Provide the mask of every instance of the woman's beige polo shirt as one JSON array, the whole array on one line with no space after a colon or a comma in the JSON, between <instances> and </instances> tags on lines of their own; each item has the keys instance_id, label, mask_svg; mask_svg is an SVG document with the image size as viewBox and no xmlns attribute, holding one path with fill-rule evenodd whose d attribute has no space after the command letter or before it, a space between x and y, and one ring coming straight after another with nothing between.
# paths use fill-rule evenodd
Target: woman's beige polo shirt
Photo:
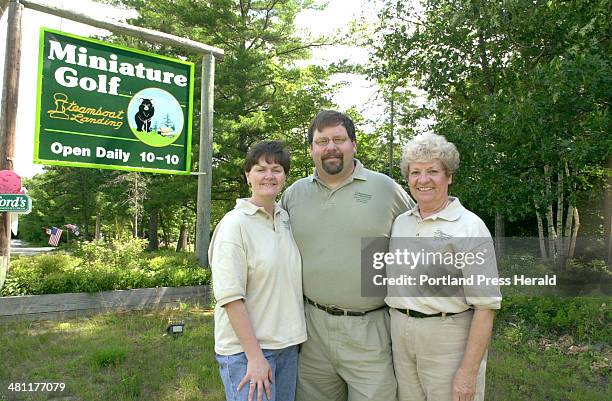
<instances>
[{"instance_id":1,"label":"woman's beige polo shirt","mask_svg":"<svg viewBox=\"0 0 612 401\"><path fill-rule=\"evenodd\" d=\"M274 220L264 209L253 204L245 199L237 199L235 208L224 216L215 229L209 250L213 281L213 291L217 301L215 309L215 351L221 355L231 355L244 351L229 321L224 305L236 300L243 299L257 339L262 349L279 349L304 342L306 338L306 328L303 307L301 260L299 252L292 235L288 214L279 205L275 205Z\"/></svg>"},{"instance_id":2,"label":"woman's beige polo shirt","mask_svg":"<svg viewBox=\"0 0 612 401\"><path fill-rule=\"evenodd\" d=\"M431 244L438 243L442 248L449 247L456 252L470 252L475 253L482 249L486 254L481 269L488 277L497 278L497 268L493 244L490 233L482 220L475 214L464 207L457 198L449 197L451 201L446 208L424 219L419 214L418 205L397 217L394 222L392 228L390 252L395 251L395 240L403 238L414 238L431 239ZM500 309L501 303L501 293L498 285L476 285L462 296L428 296L424 297L412 296L387 296L384 301L392 308L409 309L428 314L433 314L441 312L456 313L464 311L470 308L477 309ZM393 276L397 276L396 268L387 266L388 273ZM403 292L409 293L411 289L408 285ZM468 296L469 292L480 296Z\"/></svg>"}]
</instances>

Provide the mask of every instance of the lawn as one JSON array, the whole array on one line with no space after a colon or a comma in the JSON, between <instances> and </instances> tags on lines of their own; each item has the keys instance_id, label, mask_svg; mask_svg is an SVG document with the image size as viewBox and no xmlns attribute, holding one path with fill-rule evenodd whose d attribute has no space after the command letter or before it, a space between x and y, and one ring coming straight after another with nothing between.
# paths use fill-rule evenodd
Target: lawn
<instances>
[{"instance_id":1,"label":"lawn","mask_svg":"<svg viewBox=\"0 0 612 401\"><path fill-rule=\"evenodd\" d=\"M176 309L102 314L94 317L60 321L0 323L0 384L0 400L162 400L166 401L191 400L224 401L223 388L219 378L213 350L213 321L211 311L195 306L184 305ZM487 378L487 401L588 401L612 399L612 390L609 382L611 355L610 341L577 342L570 334L544 335L534 325L506 317L502 314L496 323L493 341L490 348ZM8 393L7 389L9 382L63 382L67 389L53 394L39 392ZM182 319L185 323L185 335L174 338L164 332L169 318Z\"/></svg>"},{"instance_id":2,"label":"lawn","mask_svg":"<svg viewBox=\"0 0 612 401\"><path fill-rule=\"evenodd\" d=\"M0 324L0 384L0 400L45 400L49 399L66 400L154 400L175 401L202 400L221 401L225 399L214 356L213 319L211 311L191 306L175 309L104 314L89 318L80 318L61 322L55 321L6 323ZM10 382L65 382L65 390L50 397L48 393L17 393L6 390ZM175 338L166 334L168 318L181 319L185 322L185 335Z\"/></svg>"},{"instance_id":3,"label":"lawn","mask_svg":"<svg viewBox=\"0 0 612 401\"><path fill-rule=\"evenodd\" d=\"M609 380L612 360L611 343L577 344L571 336L567 335L556 338L517 336L517 327L511 326L502 327L498 324L490 347L487 374L487 401L589 401L612 400L612 390Z\"/></svg>"}]
</instances>

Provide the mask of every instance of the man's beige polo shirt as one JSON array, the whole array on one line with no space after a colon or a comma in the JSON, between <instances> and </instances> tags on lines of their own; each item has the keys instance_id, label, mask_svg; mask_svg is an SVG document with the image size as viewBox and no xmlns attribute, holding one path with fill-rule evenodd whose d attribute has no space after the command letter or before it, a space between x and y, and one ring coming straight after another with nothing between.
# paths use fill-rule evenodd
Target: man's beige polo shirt
<instances>
[{"instance_id":1,"label":"man's beige polo shirt","mask_svg":"<svg viewBox=\"0 0 612 401\"><path fill-rule=\"evenodd\" d=\"M486 265L483 269L488 272L488 276L497 277L497 270L494 251L490 233L483 221L475 214L464 207L457 198L449 197L451 201L448 206L439 212L422 219L417 206L397 217L392 228L390 252L394 253L398 247L393 244L398 243L395 238L410 237L437 238L436 241L457 252L476 252L483 249L486 254ZM385 302L391 307L403 309L409 309L428 314L435 314L440 312L455 313L464 311L469 308L480 309L499 309L501 304L501 294L498 286L490 286L485 290L473 292L491 294L490 296L466 297L449 296L445 297L386 297ZM397 275L388 267L389 276Z\"/></svg>"},{"instance_id":2,"label":"man's beige polo shirt","mask_svg":"<svg viewBox=\"0 0 612 401\"><path fill-rule=\"evenodd\" d=\"M215 351L221 355L231 355L244 351L229 321L224 305L236 300L243 299L256 336L262 349L279 349L304 342L306 338L306 330L303 306L300 253L293 239L287 212L275 204L274 219L263 209L244 199L237 199L235 208L224 216L215 229L209 250L213 280L213 290L217 303L215 309Z\"/></svg>"},{"instance_id":3,"label":"man's beige polo shirt","mask_svg":"<svg viewBox=\"0 0 612 401\"><path fill-rule=\"evenodd\" d=\"M302 255L304 294L313 301L325 305L334 305L341 308L356 311L368 311L384 305L383 297L361 297L361 238L389 237L392 223L395 217L407 210L414 203L400 186L387 176L364 168L357 159L353 173L345 182L335 189L331 189L322 182L316 174L296 181L284 192L281 203L289 213L294 237Z\"/></svg>"}]
</instances>

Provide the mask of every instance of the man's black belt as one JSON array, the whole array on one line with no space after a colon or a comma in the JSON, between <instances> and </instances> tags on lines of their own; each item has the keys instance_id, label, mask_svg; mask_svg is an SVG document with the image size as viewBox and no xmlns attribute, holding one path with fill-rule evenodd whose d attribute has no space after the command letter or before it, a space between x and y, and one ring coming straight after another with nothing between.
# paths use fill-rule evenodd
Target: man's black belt
<instances>
[{"instance_id":1,"label":"man's black belt","mask_svg":"<svg viewBox=\"0 0 612 401\"><path fill-rule=\"evenodd\" d=\"M436 314L427 314L423 313L413 310L404 309L396 308L392 308L398 311L411 317L420 318L426 318L444 316L448 316L460 314L469 310L471 309L466 309L465 311L452 313L445 313L441 312Z\"/></svg>"},{"instance_id":2,"label":"man's black belt","mask_svg":"<svg viewBox=\"0 0 612 401\"><path fill-rule=\"evenodd\" d=\"M319 309L324 311L332 315L337 316L363 316L371 312L382 309L387 307L386 305L367 311L353 311L347 310L331 305L332 306L322 305L317 303L306 297L304 297L305 301Z\"/></svg>"}]
</instances>

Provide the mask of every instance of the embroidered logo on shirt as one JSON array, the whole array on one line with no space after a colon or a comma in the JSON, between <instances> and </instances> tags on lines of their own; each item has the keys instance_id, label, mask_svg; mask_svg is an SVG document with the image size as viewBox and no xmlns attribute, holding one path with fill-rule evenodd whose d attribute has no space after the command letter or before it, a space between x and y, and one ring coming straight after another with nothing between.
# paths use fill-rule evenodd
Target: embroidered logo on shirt
<instances>
[{"instance_id":1,"label":"embroidered logo on shirt","mask_svg":"<svg viewBox=\"0 0 612 401\"><path fill-rule=\"evenodd\" d=\"M357 202L364 203L364 204L369 202L372 198L372 195L356 191L354 194L354 198Z\"/></svg>"},{"instance_id":2,"label":"embroidered logo on shirt","mask_svg":"<svg viewBox=\"0 0 612 401\"><path fill-rule=\"evenodd\" d=\"M290 225L288 220L285 220L281 221L281 224L283 228L288 229L290 228Z\"/></svg>"},{"instance_id":3,"label":"embroidered logo on shirt","mask_svg":"<svg viewBox=\"0 0 612 401\"><path fill-rule=\"evenodd\" d=\"M442 240L447 240L453 238L453 236L449 234L445 233L439 229L435 231L433 237L437 240L444 241Z\"/></svg>"}]
</instances>

